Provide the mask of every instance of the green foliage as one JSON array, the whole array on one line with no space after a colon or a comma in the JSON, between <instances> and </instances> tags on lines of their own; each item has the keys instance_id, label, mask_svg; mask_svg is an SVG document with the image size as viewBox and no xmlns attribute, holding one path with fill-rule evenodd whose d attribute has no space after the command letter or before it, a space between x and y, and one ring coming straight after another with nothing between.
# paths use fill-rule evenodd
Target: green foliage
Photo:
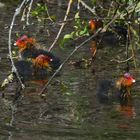
<instances>
[{"instance_id":1,"label":"green foliage","mask_svg":"<svg viewBox=\"0 0 140 140\"><path fill-rule=\"evenodd\" d=\"M76 37L86 36L89 35L88 31L88 27L87 22L86 24L84 20L83 22L80 18L79 13L78 11L75 16L75 24L74 29L75 27L75 32L74 32Z\"/></svg>"},{"instance_id":2,"label":"green foliage","mask_svg":"<svg viewBox=\"0 0 140 140\"><path fill-rule=\"evenodd\" d=\"M36 7L31 13L32 16L37 18L39 22L44 21L44 18L47 18L53 20L51 19L55 19L55 17L54 16L50 17L48 13L48 9L46 5L44 5L37 3Z\"/></svg>"},{"instance_id":3,"label":"green foliage","mask_svg":"<svg viewBox=\"0 0 140 140\"><path fill-rule=\"evenodd\" d=\"M35 10L33 11L32 12L32 16L43 16L44 14L47 10L47 6L46 5L42 5L38 3L37 2L37 6Z\"/></svg>"},{"instance_id":4,"label":"green foliage","mask_svg":"<svg viewBox=\"0 0 140 140\"><path fill-rule=\"evenodd\" d=\"M64 35L64 36L61 42L60 41L60 46L63 48L65 44L69 42L70 40L74 39L74 32L72 32L72 33Z\"/></svg>"},{"instance_id":5,"label":"green foliage","mask_svg":"<svg viewBox=\"0 0 140 140\"><path fill-rule=\"evenodd\" d=\"M64 35L64 36L60 44L61 47L63 48L65 45L67 43L71 40L75 40L81 37L85 36L89 36L88 27L87 23L84 21L83 22L81 18L80 20L79 12L78 11L75 15L75 19L74 17L75 20L74 31L71 32L71 33Z\"/></svg>"},{"instance_id":6,"label":"green foliage","mask_svg":"<svg viewBox=\"0 0 140 140\"><path fill-rule=\"evenodd\" d=\"M96 1L98 0L91 0L92 4L95 5L96 5Z\"/></svg>"}]
</instances>

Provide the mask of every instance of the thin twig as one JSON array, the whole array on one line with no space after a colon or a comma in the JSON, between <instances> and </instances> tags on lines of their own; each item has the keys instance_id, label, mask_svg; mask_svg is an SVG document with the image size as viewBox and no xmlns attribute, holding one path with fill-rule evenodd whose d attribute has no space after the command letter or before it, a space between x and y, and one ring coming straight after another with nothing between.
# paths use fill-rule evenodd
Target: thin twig
<instances>
[{"instance_id":1,"label":"thin twig","mask_svg":"<svg viewBox=\"0 0 140 140\"><path fill-rule=\"evenodd\" d=\"M134 65L136 69L137 67L137 65L135 56L134 45L134 41L132 41L131 35L130 31L131 33L130 28L129 26L129 30L128 34L131 48L132 55L134 56L133 59Z\"/></svg>"},{"instance_id":2,"label":"thin twig","mask_svg":"<svg viewBox=\"0 0 140 140\"><path fill-rule=\"evenodd\" d=\"M80 1L82 0L78 0L77 3L77 10L80 10Z\"/></svg>"},{"instance_id":3,"label":"thin twig","mask_svg":"<svg viewBox=\"0 0 140 140\"><path fill-rule=\"evenodd\" d=\"M121 60L123 61L119 60L113 59L110 61L113 62L113 61L119 63L125 63L131 60L131 58L132 60L134 56L132 54L132 56L126 59L127 60Z\"/></svg>"},{"instance_id":4,"label":"thin twig","mask_svg":"<svg viewBox=\"0 0 140 140\"><path fill-rule=\"evenodd\" d=\"M29 17L32 6L33 2L33 0L31 0L29 5L27 14L26 19L26 25L29 25Z\"/></svg>"},{"instance_id":5,"label":"thin twig","mask_svg":"<svg viewBox=\"0 0 140 140\"><path fill-rule=\"evenodd\" d=\"M137 4L137 2L132 5L134 6L131 6L131 5L126 8L126 9L128 13L124 13L122 16L124 17L125 16L129 13L133 13L134 12L134 8L136 12L139 8L138 4L139 2Z\"/></svg>"},{"instance_id":6,"label":"thin twig","mask_svg":"<svg viewBox=\"0 0 140 140\"><path fill-rule=\"evenodd\" d=\"M10 108L11 106L11 119L9 125L12 126L13 126L13 124L15 120L16 107L16 105L11 104Z\"/></svg>"},{"instance_id":7,"label":"thin twig","mask_svg":"<svg viewBox=\"0 0 140 140\"><path fill-rule=\"evenodd\" d=\"M97 16L95 10L94 10L87 5L83 0L79 0L82 5L92 13Z\"/></svg>"},{"instance_id":8,"label":"thin twig","mask_svg":"<svg viewBox=\"0 0 140 140\"><path fill-rule=\"evenodd\" d=\"M52 51L51 50L54 46L58 40L63 29L65 25L65 21L67 20L68 15L70 11L71 5L73 1L74 0L69 0L69 1L66 13L64 19L64 24L63 22L56 37L54 41L48 50L48 51Z\"/></svg>"},{"instance_id":9,"label":"thin twig","mask_svg":"<svg viewBox=\"0 0 140 140\"><path fill-rule=\"evenodd\" d=\"M111 18L112 7L114 2L113 0L110 4L109 9L107 15L108 18L110 16Z\"/></svg>"},{"instance_id":10,"label":"thin twig","mask_svg":"<svg viewBox=\"0 0 140 140\"><path fill-rule=\"evenodd\" d=\"M16 68L13 60L12 54L11 43L12 45L11 40L12 30L13 28L16 16L20 14L21 8L22 8L24 4L27 0L23 0L23 1L20 6L16 9L11 23L9 31L9 42L8 40L9 48L9 55L12 66L12 71L16 74L17 78L18 79L20 84L23 90L25 87L22 81Z\"/></svg>"},{"instance_id":11,"label":"thin twig","mask_svg":"<svg viewBox=\"0 0 140 140\"><path fill-rule=\"evenodd\" d=\"M25 8L23 10L21 18L21 21L25 21L25 17L27 6L25 6Z\"/></svg>"},{"instance_id":12,"label":"thin twig","mask_svg":"<svg viewBox=\"0 0 140 140\"><path fill-rule=\"evenodd\" d=\"M53 22L53 20L50 15L47 7L46 9L46 15L47 15L49 20L52 22ZM46 7L46 2L45 5Z\"/></svg>"},{"instance_id":13,"label":"thin twig","mask_svg":"<svg viewBox=\"0 0 140 140\"><path fill-rule=\"evenodd\" d=\"M129 23L128 26L126 38L126 59L130 58L129 57L129 55L128 50L130 41L129 38L129 30L130 32ZM127 70L129 73L129 62L127 60Z\"/></svg>"},{"instance_id":14,"label":"thin twig","mask_svg":"<svg viewBox=\"0 0 140 140\"><path fill-rule=\"evenodd\" d=\"M66 24L68 22L75 20L74 18L70 18L66 20L64 21L65 20L60 21L62 20L55 22L49 23L46 25L53 26L58 25L62 25L63 23ZM100 17L101 20L112 20L112 16L111 18L107 17L103 18L105 17ZM80 16L81 17L77 18L76 19L81 19L88 20L90 19L88 17L84 17ZM125 21L133 21L131 19L127 20L126 18ZM48 17L46 18L41 18L44 20L48 19ZM115 18L116 20L120 20L120 18ZM49 19L50 19L50 18L49 17Z\"/></svg>"}]
</instances>

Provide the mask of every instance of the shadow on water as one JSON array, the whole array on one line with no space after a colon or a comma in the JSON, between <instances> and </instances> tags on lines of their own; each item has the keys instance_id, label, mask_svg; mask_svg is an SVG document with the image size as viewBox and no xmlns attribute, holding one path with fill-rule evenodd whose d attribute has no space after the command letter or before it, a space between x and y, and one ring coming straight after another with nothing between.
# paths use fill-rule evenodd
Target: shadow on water
<instances>
[{"instance_id":1,"label":"shadow on water","mask_svg":"<svg viewBox=\"0 0 140 140\"><path fill-rule=\"evenodd\" d=\"M30 82L26 83L26 89L23 91L24 95L23 99L18 102L15 106L11 103L11 97L15 92L16 85L13 84L5 90L6 99L0 99L0 139L7 139L11 140L22 139L45 140L43 139L60 140L84 140L97 139L101 140L126 139L139 139L140 136L139 131L140 115L139 103L140 105L139 97L139 81L140 73L132 68L131 72L135 75L137 75L137 82L132 90L132 101L127 104L122 104L114 99L114 89L108 88L109 96L108 98L109 102L102 103L102 101L99 101L97 96L99 81L103 81L104 79L108 79L112 80L115 79L125 71L125 64L119 64L109 60L124 58L124 52L125 48L117 46L111 49L108 47L99 50L93 65L93 68L86 69L76 68L68 64L66 64L62 70L60 75L50 85L45 99L40 98L39 93L43 86L42 84L34 83ZM7 7L3 7L0 11L0 15L1 19L0 24L0 59L0 76L0 82L10 73L10 64L7 58L8 51L7 47L8 37L8 27L10 24L15 8L11 8L7 11ZM71 59L79 59L83 57L87 58L89 55L89 44L78 51ZM73 48L65 49L66 53L59 49L55 49L56 53L60 55L64 59L70 52ZM22 28L18 25L14 33L18 33ZM30 27L29 32L33 33L38 30ZM42 38L38 36L39 42ZM65 82L57 82L61 80ZM11 12L8 15L7 12ZM46 35L42 34L43 37Z\"/></svg>"}]
</instances>

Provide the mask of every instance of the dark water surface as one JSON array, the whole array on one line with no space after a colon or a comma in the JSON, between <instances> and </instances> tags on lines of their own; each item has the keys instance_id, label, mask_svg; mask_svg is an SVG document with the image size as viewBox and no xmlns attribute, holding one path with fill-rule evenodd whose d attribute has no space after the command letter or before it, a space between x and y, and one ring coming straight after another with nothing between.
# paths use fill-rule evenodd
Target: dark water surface
<instances>
[{"instance_id":1,"label":"dark water surface","mask_svg":"<svg viewBox=\"0 0 140 140\"><path fill-rule=\"evenodd\" d=\"M16 85L12 84L4 91L6 95L6 99L0 98L0 140L30 140L28 139L37 140L88 140L92 139L101 140L140 140L140 95L139 90L140 88L139 83L140 79L139 62L139 57L137 54L137 59L138 71L134 67L133 62L130 63L130 71L136 78L136 82L132 90L132 101L126 106L121 106L119 102L115 101L111 96L108 104L103 104L99 102L96 96L98 81L105 79L117 79L118 76L124 73L126 65L125 63L121 64L109 60L115 59L124 60L125 58L124 47L117 46L105 47L99 50L93 65L92 67L86 69L73 67L67 63L60 72L60 76L56 77L49 86L45 101L38 95L43 87L43 85L32 82L26 83L26 88L23 92L24 96L21 101L19 101L16 107L11 105L12 97L11 97L15 92ZM8 50L8 30L15 8L10 6L6 6L0 9L0 84L12 70L10 64L7 58ZM15 34L18 33L29 33L37 38L38 41L49 46L53 40L54 35L50 40L48 36L45 37L46 33L40 33L37 26L30 26L25 30L22 29L21 23L17 23L14 28L12 41L14 44ZM72 59L76 60L83 58L90 58L89 48L89 43L76 52ZM71 52L74 47L70 46L62 51L59 47L53 51L63 60ZM57 11L58 15L63 14L64 11L58 8ZM59 26L55 28L53 27L51 31L56 34ZM114 94L113 89L109 93ZM57 9L51 9L55 11ZM11 121L12 125L9 125ZM61 81L61 83L57 81Z\"/></svg>"}]
</instances>

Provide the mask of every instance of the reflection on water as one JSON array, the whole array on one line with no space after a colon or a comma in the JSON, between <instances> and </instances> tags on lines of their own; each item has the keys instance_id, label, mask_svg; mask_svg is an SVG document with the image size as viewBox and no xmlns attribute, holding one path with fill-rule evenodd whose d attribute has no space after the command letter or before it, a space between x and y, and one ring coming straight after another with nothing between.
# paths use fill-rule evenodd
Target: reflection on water
<instances>
[{"instance_id":1,"label":"reflection on water","mask_svg":"<svg viewBox=\"0 0 140 140\"><path fill-rule=\"evenodd\" d=\"M6 100L0 99L0 139L7 139L11 140L22 139L45 140L43 139L60 140L78 140L82 140L99 139L103 140L110 139L138 139L140 135L139 132L140 113L139 104L140 104L139 97L139 84L135 84L132 90L132 94L133 102L123 105L117 101L113 99L114 95L113 88L111 92L110 90L109 102L104 104L100 103L96 95L98 87L98 81L105 79L117 79L118 76L123 73L125 68L125 64L118 64L110 60L117 58L117 59L124 58L124 48L119 46L116 48L112 48L108 47L99 49L95 60L93 66L86 69L76 68L67 64L63 68L60 75L49 85L47 93L46 98L40 98L39 94L42 88L46 81L36 81L36 83L33 81L26 83L26 89L21 93L25 96L14 105L11 102L16 89L16 85L12 84L4 91L6 95ZM0 29L2 30L2 34L0 33L1 40L0 55L1 58L0 65L1 66L0 73L1 74L0 81L2 81L10 71L9 61L6 59L7 55L7 48L8 29L4 28L8 23L8 26L10 22L8 18L5 14L3 9L0 16L2 16L5 23L0 22ZM83 57L89 57L89 46L87 45L76 53L72 59L79 59ZM69 48L64 55L63 50L54 50L64 59L71 50L73 48ZM139 81L140 74L138 70L136 72L132 66L131 73L138 76L137 77L136 81ZM94 68L94 74L92 72ZM13 10L11 13L15 11ZM41 36L39 39L41 40Z\"/></svg>"},{"instance_id":2,"label":"reflection on water","mask_svg":"<svg viewBox=\"0 0 140 140\"><path fill-rule=\"evenodd\" d=\"M127 103L123 104L116 105L116 110L119 111L123 116L124 114L124 117L131 119L135 119L136 115L135 108L132 102L133 101L128 101Z\"/></svg>"}]
</instances>

